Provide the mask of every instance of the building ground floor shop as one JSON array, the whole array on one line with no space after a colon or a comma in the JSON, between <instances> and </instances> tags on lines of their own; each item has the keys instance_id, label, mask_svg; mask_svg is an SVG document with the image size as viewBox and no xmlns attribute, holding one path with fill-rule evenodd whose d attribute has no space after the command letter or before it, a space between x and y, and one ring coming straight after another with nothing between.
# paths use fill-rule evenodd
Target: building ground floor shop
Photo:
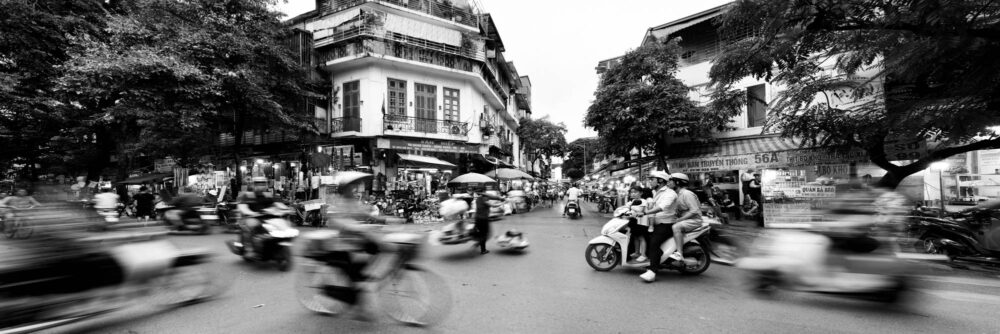
<instances>
[{"instance_id":1,"label":"building ground floor shop","mask_svg":"<svg viewBox=\"0 0 1000 334\"><path fill-rule=\"evenodd\" d=\"M764 225L775 223L811 221L824 219L822 212L837 196L861 187L875 186L887 172L870 162L865 152L857 149L834 149L823 147L803 147L791 141L772 136L763 136L722 141L711 144L675 144L667 160L667 171L686 173L690 178L719 188L739 206L750 200L756 201L762 209L760 219ZM1000 199L1000 150L984 150L952 157L929 169L905 178L895 190L909 199L912 204L941 205L943 197L945 205L962 204L971 205L983 200ZM657 169L655 158L644 158L614 165L589 177L587 183L595 188L606 189L627 188L629 179L644 181L650 170ZM910 157L926 154L926 145L902 145L902 150L888 150L889 156ZM899 165L910 161L898 161Z\"/></svg>"},{"instance_id":2,"label":"building ground floor shop","mask_svg":"<svg viewBox=\"0 0 1000 334\"><path fill-rule=\"evenodd\" d=\"M183 182L178 187L187 187L202 193L224 190L234 195L242 191L262 190L279 198L305 200L321 199L332 190L333 175L339 171L359 171L374 174L374 178L359 190L359 195L400 193L429 195L446 188L449 180L456 176L470 172L485 172L499 168L513 168L510 155L485 145L443 140L425 140L409 138L378 137L374 138L337 138L331 143L320 143L308 148L299 147L290 151L257 152L238 159L205 157L199 166L184 169L187 174L176 177ZM172 172L177 168L164 159L156 167L165 172ZM496 185L481 185L486 188Z\"/></svg>"}]
</instances>

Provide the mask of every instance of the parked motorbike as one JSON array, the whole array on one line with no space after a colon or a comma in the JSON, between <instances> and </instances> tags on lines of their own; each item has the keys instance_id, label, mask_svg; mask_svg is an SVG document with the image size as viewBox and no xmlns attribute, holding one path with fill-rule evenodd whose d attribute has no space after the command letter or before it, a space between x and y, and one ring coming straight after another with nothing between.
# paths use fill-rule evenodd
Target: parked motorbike
<instances>
[{"instance_id":1,"label":"parked motorbike","mask_svg":"<svg viewBox=\"0 0 1000 334\"><path fill-rule=\"evenodd\" d=\"M528 247L529 243L525 237L524 239L523 233L514 229L512 229L496 237L496 242L498 247L502 249L518 250L522 250Z\"/></svg>"},{"instance_id":2,"label":"parked motorbike","mask_svg":"<svg viewBox=\"0 0 1000 334\"><path fill-rule=\"evenodd\" d=\"M939 217L938 212L916 209L907 224L907 234L910 240L915 241L912 247L929 254L936 254L945 255L954 260L964 260L980 262L995 262L1000 261L1000 210L987 206L988 204Z\"/></svg>"},{"instance_id":3,"label":"parked motorbike","mask_svg":"<svg viewBox=\"0 0 1000 334\"><path fill-rule=\"evenodd\" d=\"M251 262L276 262L280 271L286 271L292 266L292 250L293 241L299 234L299 230L292 228L288 220L279 216L262 216L258 217L249 217L240 223L241 229L238 240L230 240L225 243L232 253L242 256L245 261ZM259 221L255 228L249 227L248 220L255 220Z\"/></svg>"},{"instance_id":4,"label":"parked motorbike","mask_svg":"<svg viewBox=\"0 0 1000 334\"><path fill-rule=\"evenodd\" d=\"M394 206L395 208L395 215L398 217L405 218L409 224L412 222L412 213L416 211L416 206L412 201L405 199L397 199Z\"/></svg>"},{"instance_id":5,"label":"parked motorbike","mask_svg":"<svg viewBox=\"0 0 1000 334\"><path fill-rule=\"evenodd\" d=\"M761 296L770 296L780 289L839 295L889 303L900 301L910 285L910 267L887 238L871 237L863 230L851 229L848 222L815 222L796 224L774 224L765 235L757 239L750 255L738 261L737 267L748 271L751 290Z\"/></svg>"},{"instance_id":6,"label":"parked motorbike","mask_svg":"<svg viewBox=\"0 0 1000 334\"><path fill-rule=\"evenodd\" d=\"M36 259L3 268L0 275L0 333L28 333L81 321L130 306L138 301L146 301L162 305L182 305L203 300L219 293L222 286L199 265L209 260L209 253L203 250L180 250L168 241L155 238L163 233L151 233L83 239L67 242L59 240L58 256L41 256ZM66 246L72 247L73 251L66 251Z\"/></svg>"},{"instance_id":7,"label":"parked motorbike","mask_svg":"<svg viewBox=\"0 0 1000 334\"><path fill-rule=\"evenodd\" d=\"M570 218L575 218L579 217L581 213L580 210L579 204L575 201L570 201L565 205L567 206L566 211Z\"/></svg>"},{"instance_id":8,"label":"parked motorbike","mask_svg":"<svg viewBox=\"0 0 1000 334\"><path fill-rule=\"evenodd\" d=\"M606 196L602 196L600 197L599 206L599 212L604 213L611 213L614 209L611 202L611 198Z\"/></svg>"},{"instance_id":9,"label":"parked motorbike","mask_svg":"<svg viewBox=\"0 0 1000 334\"><path fill-rule=\"evenodd\" d=\"M631 215L628 207L623 207L615 210L614 217L602 227L601 235L590 240L585 252L586 261L592 268L598 271L608 271L618 266L634 269L645 269L650 262L631 262L623 261L631 236L628 225ZM667 256L663 256L662 268L676 270L685 275L698 275L707 270L711 262L711 242L708 237L711 223L706 221L699 227L692 231L685 234L682 251L684 257L683 261L677 261ZM660 246L665 255L673 252L675 242L672 238Z\"/></svg>"}]
</instances>

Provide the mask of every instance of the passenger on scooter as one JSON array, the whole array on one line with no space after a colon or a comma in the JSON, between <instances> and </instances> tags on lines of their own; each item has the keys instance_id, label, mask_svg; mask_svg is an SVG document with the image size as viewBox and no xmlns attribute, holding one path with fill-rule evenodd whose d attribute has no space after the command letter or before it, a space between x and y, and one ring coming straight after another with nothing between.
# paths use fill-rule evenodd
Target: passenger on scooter
<instances>
[{"instance_id":1,"label":"passenger on scooter","mask_svg":"<svg viewBox=\"0 0 1000 334\"><path fill-rule=\"evenodd\" d=\"M649 190L636 186L629 190L629 198L630 202L626 203L630 208L631 212L634 217L629 219L629 230L635 246L635 252L631 256L635 262L644 262L649 260L645 255L649 237L649 217L642 216L646 211L648 205L644 199L646 194ZM651 192L648 197L652 197Z\"/></svg>"},{"instance_id":2,"label":"passenger on scooter","mask_svg":"<svg viewBox=\"0 0 1000 334\"><path fill-rule=\"evenodd\" d=\"M689 232L701 226L701 202L695 193L686 188L689 183L689 179L686 174L680 173L674 173L670 175L671 179L676 186L675 189L678 195L677 206L677 220L672 227L673 236L675 241L676 249L669 257L679 262L683 260L682 254L684 233Z\"/></svg>"},{"instance_id":3,"label":"passenger on scooter","mask_svg":"<svg viewBox=\"0 0 1000 334\"><path fill-rule=\"evenodd\" d=\"M669 174L663 171L651 171L650 176L656 184L656 190L654 194L652 206L643 214L639 214L639 218L645 216L650 217L649 222L652 227L647 248L647 256L650 262L645 273L639 276L644 280L650 282L655 281L656 273L660 268L663 252L660 246L665 242L670 239L672 232L671 225L676 221L677 194L673 189L675 186Z\"/></svg>"},{"instance_id":4,"label":"passenger on scooter","mask_svg":"<svg viewBox=\"0 0 1000 334\"><path fill-rule=\"evenodd\" d=\"M571 188L567 190L566 195L567 193L567 203L564 207L563 217L565 217L568 211L569 205L570 202L575 203L578 208L579 214L582 218L582 210L579 209L579 198L582 192L577 186L576 184L573 184Z\"/></svg>"}]
</instances>

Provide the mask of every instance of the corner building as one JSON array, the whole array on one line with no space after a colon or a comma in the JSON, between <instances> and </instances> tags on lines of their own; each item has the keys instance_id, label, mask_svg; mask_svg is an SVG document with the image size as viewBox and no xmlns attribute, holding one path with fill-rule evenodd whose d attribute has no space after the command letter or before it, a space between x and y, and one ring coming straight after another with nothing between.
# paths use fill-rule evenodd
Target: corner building
<instances>
[{"instance_id":1,"label":"corner building","mask_svg":"<svg viewBox=\"0 0 1000 334\"><path fill-rule=\"evenodd\" d=\"M528 79L519 75L512 62L504 58L504 45L491 16L483 11L476 2L464 0L440 1L370 0L316 0L316 10L288 20L287 25L312 35L313 63L324 79L329 79L331 91L325 106L316 106L316 121L331 145L319 148L335 155L346 149L351 150L352 166L378 175L372 189L377 192L411 187L442 188L451 177L470 171L483 172L496 168L523 166L516 132L518 118L530 115L530 86L521 85Z\"/></svg>"}]
</instances>

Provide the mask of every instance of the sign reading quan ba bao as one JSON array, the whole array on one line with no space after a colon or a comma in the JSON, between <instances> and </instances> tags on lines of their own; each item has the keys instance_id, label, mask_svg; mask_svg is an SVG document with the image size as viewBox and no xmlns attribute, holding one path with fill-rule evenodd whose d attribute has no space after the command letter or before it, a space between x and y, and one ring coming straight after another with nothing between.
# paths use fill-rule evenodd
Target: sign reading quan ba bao
<instances>
[{"instance_id":1,"label":"sign reading quan ba bao","mask_svg":"<svg viewBox=\"0 0 1000 334\"><path fill-rule=\"evenodd\" d=\"M470 153L479 154L479 149L478 147L456 142L432 140L411 140L391 138L379 138L377 142L377 148L382 149L390 149L408 151L446 152L455 153Z\"/></svg>"}]
</instances>

